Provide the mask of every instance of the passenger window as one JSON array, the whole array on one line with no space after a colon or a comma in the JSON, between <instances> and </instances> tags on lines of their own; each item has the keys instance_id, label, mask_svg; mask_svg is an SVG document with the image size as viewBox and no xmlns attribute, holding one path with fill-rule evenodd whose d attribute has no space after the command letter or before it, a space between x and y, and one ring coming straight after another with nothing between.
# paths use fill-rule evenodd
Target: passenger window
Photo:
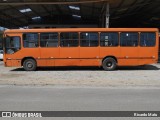
<instances>
[{"instance_id":1,"label":"passenger window","mask_svg":"<svg viewBox=\"0 0 160 120\"><path fill-rule=\"evenodd\" d=\"M140 36L140 46L143 46L146 47L144 46L149 47L155 46L156 42L156 34L154 33L141 33Z\"/></svg>"},{"instance_id":2,"label":"passenger window","mask_svg":"<svg viewBox=\"0 0 160 120\"><path fill-rule=\"evenodd\" d=\"M99 45L98 40L98 33L91 33L85 32L87 33L81 33L80 36L80 46L83 47L97 47Z\"/></svg>"},{"instance_id":3,"label":"passenger window","mask_svg":"<svg viewBox=\"0 0 160 120\"><path fill-rule=\"evenodd\" d=\"M125 47L126 46L130 46L134 47L138 46L139 33L138 35L138 33L121 33L120 36L120 45Z\"/></svg>"},{"instance_id":4,"label":"passenger window","mask_svg":"<svg viewBox=\"0 0 160 120\"><path fill-rule=\"evenodd\" d=\"M70 32L72 33L61 33L60 36L60 46L63 47L77 47L79 44L78 33L74 32Z\"/></svg>"},{"instance_id":5,"label":"passenger window","mask_svg":"<svg viewBox=\"0 0 160 120\"><path fill-rule=\"evenodd\" d=\"M110 46L110 47L114 46L118 46L118 33L101 33L100 36L100 46L104 47L105 46Z\"/></svg>"},{"instance_id":6,"label":"passenger window","mask_svg":"<svg viewBox=\"0 0 160 120\"><path fill-rule=\"evenodd\" d=\"M58 33L41 33L40 36L40 46L43 47L58 47Z\"/></svg>"},{"instance_id":7,"label":"passenger window","mask_svg":"<svg viewBox=\"0 0 160 120\"><path fill-rule=\"evenodd\" d=\"M24 34L23 35L23 46L26 48L33 48L38 47L38 33L26 33Z\"/></svg>"}]
</instances>

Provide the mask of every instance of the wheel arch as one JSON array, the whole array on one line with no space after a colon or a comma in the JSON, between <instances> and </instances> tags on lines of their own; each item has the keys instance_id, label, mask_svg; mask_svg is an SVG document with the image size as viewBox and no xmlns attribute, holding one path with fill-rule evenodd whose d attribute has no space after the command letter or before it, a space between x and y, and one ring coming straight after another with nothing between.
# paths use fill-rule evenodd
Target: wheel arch
<instances>
[{"instance_id":1,"label":"wheel arch","mask_svg":"<svg viewBox=\"0 0 160 120\"><path fill-rule=\"evenodd\" d=\"M21 66L23 66L23 62L27 59L31 59L35 60L35 61L37 65L37 62L35 58L30 56L26 57L24 57L21 61Z\"/></svg>"},{"instance_id":2,"label":"wheel arch","mask_svg":"<svg viewBox=\"0 0 160 120\"><path fill-rule=\"evenodd\" d=\"M110 56L112 55L108 56L107 56L102 59L102 64L103 62L106 58L111 58L115 59L117 64L118 64L118 59L114 56Z\"/></svg>"}]
</instances>

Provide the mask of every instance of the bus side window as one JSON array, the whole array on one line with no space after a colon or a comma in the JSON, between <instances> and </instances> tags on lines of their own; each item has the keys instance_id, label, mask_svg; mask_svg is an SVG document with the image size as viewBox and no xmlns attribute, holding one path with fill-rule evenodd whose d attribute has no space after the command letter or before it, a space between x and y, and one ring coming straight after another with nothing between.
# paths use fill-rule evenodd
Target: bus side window
<instances>
[{"instance_id":1,"label":"bus side window","mask_svg":"<svg viewBox=\"0 0 160 120\"><path fill-rule=\"evenodd\" d=\"M142 46L147 47L151 47L155 46L156 42L156 34L154 33L141 33L140 36L140 46L144 47Z\"/></svg>"},{"instance_id":2,"label":"bus side window","mask_svg":"<svg viewBox=\"0 0 160 120\"><path fill-rule=\"evenodd\" d=\"M135 47L138 46L139 35L138 32L134 32L130 33L122 32L120 35L120 45L123 47L129 47L127 46L131 47Z\"/></svg>"},{"instance_id":3,"label":"bus side window","mask_svg":"<svg viewBox=\"0 0 160 120\"><path fill-rule=\"evenodd\" d=\"M27 33L23 34L23 46L26 48L34 48L39 46L38 41L38 33Z\"/></svg>"},{"instance_id":4,"label":"bus side window","mask_svg":"<svg viewBox=\"0 0 160 120\"><path fill-rule=\"evenodd\" d=\"M40 46L43 47L58 47L58 33L41 33L40 36Z\"/></svg>"},{"instance_id":5,"label":"bus side window","mask_svg":"<svg viewBox=\"0 0 160 120\"><path fill-rule=\"evenodd\" d=\"M79 44L79 37L77 36L79 36L77 32L63 32L65 33L60 33L60 46L63 47L77 47Z\"/></svg>"},{"instance_id":6,"label":"bus side window","mask_svg":"<svg viewBox=\"0 0 160 120\"><path fill-rule=\"evenodd\" d=\"M84 32L80 34L80 46L83 47L97 47L99 45L98 38L98 33L84 33Z\"/></svg>"},{"instance_id":7,"label":"bus side window","mask_svg":"<svg viewBox=\"0 0 160 120\"><path fill-rule=\"evenodd\" d=\"M114 46L118 46L118 33L108 33L102 32L100 35L100 46L104 47L105 46L110 46L110 47Z\"/></svg>"}]
</instances>

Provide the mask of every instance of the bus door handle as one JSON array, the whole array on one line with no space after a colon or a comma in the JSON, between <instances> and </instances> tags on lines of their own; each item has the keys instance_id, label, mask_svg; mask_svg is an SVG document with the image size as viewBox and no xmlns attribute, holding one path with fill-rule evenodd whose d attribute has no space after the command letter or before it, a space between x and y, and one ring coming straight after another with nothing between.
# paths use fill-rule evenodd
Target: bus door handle
<instances>
[{"instance_id":1,"label":"bus door handle","mask_svg":"<svg viewBox=\"0 0 160 120\"><path fill-rule=\"evenodd\" d=\"M66 57L70 59L72 58L70 57Z\"/></svg>"},{"instance_id":2,"label":"bus door handle","mask_svg":"<svg viewBox=\"0 0 160 120\"><path fill-rule=\"evenodd\" d=\"M50 57L52 59L55 57Z\"/></svg>"}]
</instances>

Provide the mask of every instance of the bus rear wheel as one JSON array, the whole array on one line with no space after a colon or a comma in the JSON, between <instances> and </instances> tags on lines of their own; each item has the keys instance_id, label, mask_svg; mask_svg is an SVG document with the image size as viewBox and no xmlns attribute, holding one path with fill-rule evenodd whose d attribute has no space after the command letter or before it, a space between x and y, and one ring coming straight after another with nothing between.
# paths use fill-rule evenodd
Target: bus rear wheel
<instances>
[{"instance_id":1,"label":"bus rear wheel","mask_svg":"<svg viewBox=\"0 0 160 120\"><path fill-rule=\"evenodd\" d=\"M24 59L23 66L24 70L29 71L35 71L37 67L36 61L32 59L26 59L25 61Z\"/></svg>"},{"instance_id":2,"label":"bus rear wheel","mask_svg":"<svg viewBox=\"0 0 160 120\"><path fill-rule=\"evenodd\" d=\"M107 57L109 58L104 59L102 63L102 66L104 70L108 71L112 71L116 69L117 65L117 63L115 59L111 57Z\"/></svg>"}]
</instances>

